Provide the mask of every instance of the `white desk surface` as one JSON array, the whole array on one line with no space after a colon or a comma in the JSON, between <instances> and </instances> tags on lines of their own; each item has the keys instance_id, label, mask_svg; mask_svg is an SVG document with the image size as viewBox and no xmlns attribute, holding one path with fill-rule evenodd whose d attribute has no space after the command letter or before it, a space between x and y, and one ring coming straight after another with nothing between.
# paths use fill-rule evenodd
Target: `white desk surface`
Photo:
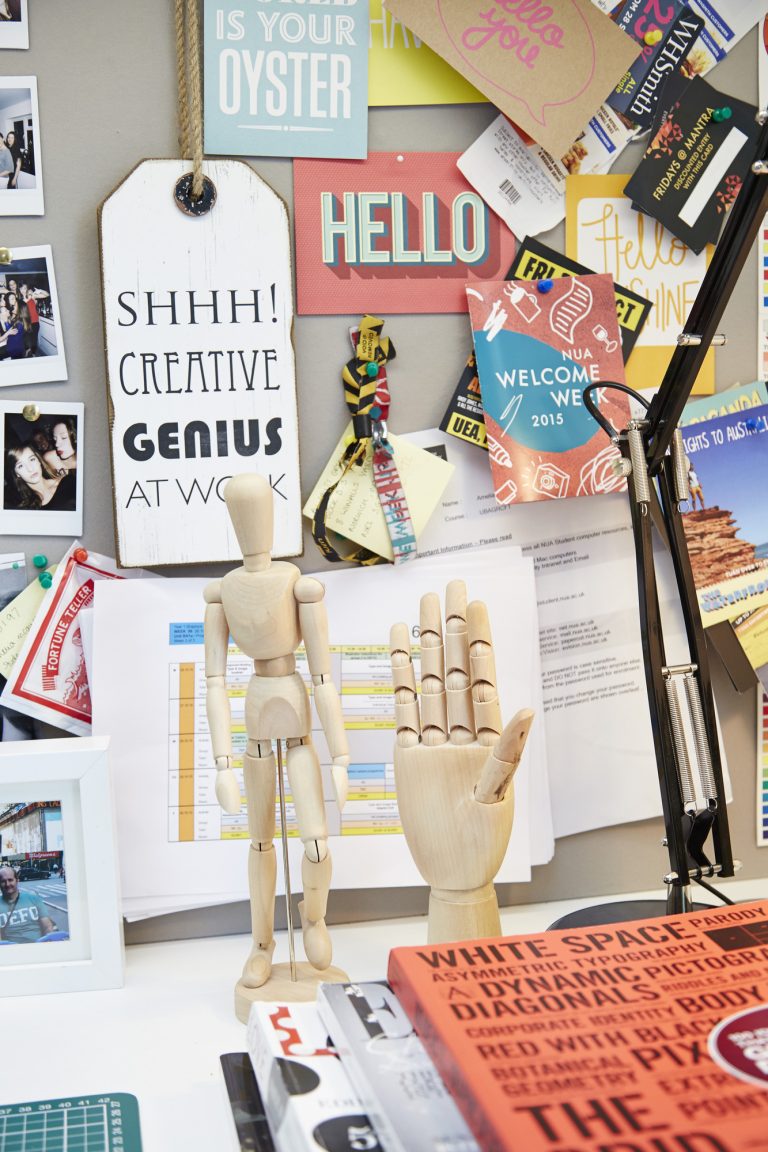
<instances>
[{"instance_id":1,"label":"white desk surface","mask_svg":"<svg viewBox=\"0 0 768 1152\"><path fill-rule=\"evenodd\" d=\"M245 1030L233 1014L233 987L249 948L248 936L232 936L134 946L127 950L125 986L120 990L0 999L0 1049L2 1053L0 1105L40 1099L122 1092L134 1093L139 1101L144 1152L207 1152L239 1148L218 1059L221 1053L245 1050ZM334 962L358 980L385 978L389 948L426 942L426 918L415 918L333 926ZM529 905L501 910L504 933L540 932L559 917L581 907L628 898L624 895ZM768 880L733 881L720 885L733 900L759 899L768 893ZM279 933L275 960L287 960L286 933ZM658 899L659 891L631 894ZM700 889L702 902L718 903ZM296 958L304 958L298 933Z\"/></svg>"}]
</instances>

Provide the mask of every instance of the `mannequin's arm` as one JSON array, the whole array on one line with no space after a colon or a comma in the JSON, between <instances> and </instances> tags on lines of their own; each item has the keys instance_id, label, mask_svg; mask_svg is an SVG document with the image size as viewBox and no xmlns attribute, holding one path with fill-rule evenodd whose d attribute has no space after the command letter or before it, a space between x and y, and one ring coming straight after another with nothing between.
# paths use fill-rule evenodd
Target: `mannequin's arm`
<instances>
[{"instance_id":1,"label":"mannequin's arm","mask_svg":"<svg viewBox=\"0 0 768 1152\"><path fill-rule=\"evenodd\" d=\"M301 576L295 584L294 594L299 606L299 619L310 672L312 676L315 706L327 740L332 760L332 774L339 810L343 809L347 794L348 780L349 750L339 696L331 675L327 615L323 601L324 589L320 582L310 577Z\"/></svg>"},{"instance_id":2,"label":"mannequin's arm","mask_svg":"<svg viewBox=\"0 0 768 1152\"><path fill-rule=\"evenodd\" d=\"M220 581L213 581L203 590L206 603L204 630L205 640L206 708L213 753L217 770L216 789L217 799L224 810L232 815L240 812L240 796L239 787L231 767L231 711L226 686L226 667L229 627L220 597Z\"/></svg>"}]
</instances>

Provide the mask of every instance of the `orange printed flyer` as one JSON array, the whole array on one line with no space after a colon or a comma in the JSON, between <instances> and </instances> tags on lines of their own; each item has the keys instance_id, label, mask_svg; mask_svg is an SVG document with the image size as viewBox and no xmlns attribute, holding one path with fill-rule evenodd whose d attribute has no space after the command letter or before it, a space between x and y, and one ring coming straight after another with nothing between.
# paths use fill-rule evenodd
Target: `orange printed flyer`
<instances>
[{"instance_id":1,"label":"orange printed flyer","mask_svg":"<svg viewBox=\"0 0 768 1152\"><path fill-rule=\"evenodd\" d=\"M522 1152L765 1152L768 1141L768 900L701 910L690 914L527 935L392 949L389 961L388 980L482 1148Z\"/></svg>"},{"instance_id":2,"label":"orange printed flyer","mask_svg":"<svg viewBox=\"0 0 768 1152\"><path fill-rule=\"evenodd\" d=\"M661 223L633 209L624 191L629 175L587 175L568 177L566 183L566 255L598 273L609 273L617 283L650 300L653 306L626 367L626 383L635 390L654 389L659 386L707 269L713 249L710 245L698 255L664 228ZM709 350L693 390L696 395L714 393L714 352Z\"/></svg>"}]
</instances>

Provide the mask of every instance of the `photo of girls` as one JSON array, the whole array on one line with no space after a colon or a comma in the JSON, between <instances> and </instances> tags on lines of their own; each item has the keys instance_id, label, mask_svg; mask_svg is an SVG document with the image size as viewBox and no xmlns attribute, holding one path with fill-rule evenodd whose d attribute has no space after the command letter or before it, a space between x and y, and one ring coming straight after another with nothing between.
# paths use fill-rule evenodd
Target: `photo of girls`
<instances>
[{"instance_id":1,"label":"photo of girls","mask_svg":"<svg viewBox=\"0 0 768 1152\"><path fill-rule=\"evenodd\" d=\"M28 0L0 0L0 49L28 49L29 45L28 10Z\"/></svg>"},{"instance_id":2,"label":"photo of girls","mask_svg":"<svg viewBox=\"0 0 768 1152\"><path fill-rule=\"evenodd\" d=\"M56 405L48 403L32 403L0 404L2 413L4 476L0 531L24 533L79 535L82 524L82 468L78 469L78 456L82 454L83 405L79 404Z\"/></svg>"},{"instance_id":3,"label":"photo of girls","mask_svg":"<svg viewBox=\"0 0 768 1152\"><path fill-rule=\"evenodd\" d=\"M44 214L36 77L7 77L0 77L0 215L14 216Z\"/></svg>"},{"instance_id":4,"label":"photo of girls","mask_svg":"<svg viewBox=\"0 0 768 1152\"><path fill-rule=\"evenodd\" d=\"M66 362L63 345L52 256L49 245L13 249L11 262L0 266L0 386L61 381L67 378ZM0 184L2 180L2 147L0 143Z\"/></svg>"}]
</instances>

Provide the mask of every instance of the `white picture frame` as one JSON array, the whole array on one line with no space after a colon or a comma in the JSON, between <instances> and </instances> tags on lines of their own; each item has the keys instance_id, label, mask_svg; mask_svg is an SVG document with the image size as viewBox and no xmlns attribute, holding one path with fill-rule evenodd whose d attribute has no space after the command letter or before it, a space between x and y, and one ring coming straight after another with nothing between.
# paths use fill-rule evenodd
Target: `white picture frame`
<instances>
[{"instance_id":1,"label":"white picture frame","mask_svg":"<svg viewBox=\"0 0 768 1152\"><path fill-rule=\"evenodd\" d=\"M69 940L0 946L0 997L96 990L123 986L124 955L117 858L107 738L67 738L59 739L0 743L0 806L21 802L60 800L66 874Z\"/></svg>"}]
</instances>

